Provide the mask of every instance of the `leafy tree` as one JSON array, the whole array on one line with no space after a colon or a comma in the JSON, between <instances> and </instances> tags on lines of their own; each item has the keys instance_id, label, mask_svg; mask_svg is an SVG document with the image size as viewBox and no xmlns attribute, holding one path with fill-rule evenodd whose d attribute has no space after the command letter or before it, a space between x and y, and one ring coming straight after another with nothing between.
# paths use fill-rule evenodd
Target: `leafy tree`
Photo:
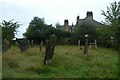
<instances>
[{"instance_id":1,"label":"leafy tree","mask_svg":"<svg viewBox=\"0 0 120 80\"><path fill-rule=\"evenodd\" d=\"M79 26L78 26L75 32L74 33L73 32L71 36L72 42L73 40L76 44L78 40L81 40L82 43L84 43L84 37L87 33L89 36L89 41L92 42L96 39L97 39L98 36L96 35L98 35L97 32L96 28L97 27L93 26L87 24L83 24Z\"/></svg>"},{"instance_id":2,"label":"leafy tree","mask_svg":"<svg viewBox=\"0 0 120 80\"><path fill-rule=\"evenodd\" d=\"M116 3L118 2L114 2L110 4L110 7L107 6L107 11L106 12L102 10L102 16L103 14L106 18L105 17L105 22L104 23L109 26L110 26L111 30L114 30L112 31L113 33L112 34L114 35L117 29L118 25L118 15L120 14L119 11L120 7L119 9L119 4Z\"/></svg>"},{"instance_id":3,"label":"leafy tree","mask_svg":"<svg viewBox=\"0 0 120 80\"><path fill-rule=\"evenodd\" d=\"M44 39L45 39L45 33L48 33L47 32L46 27L51 27L47 25L46 25L44 21L44 18L42 18L42 19L38 17L34 17L32 21L31 19L31 23L30 21L29 25L27 29L27 32L23 35L26 37L28 37L26 38L31 40L32 39L33 40L40 41ZM46 32L45 31L46 29Z\"/></svg>"},{"instance_id":4,"label":"leafy tree","mask_svg":"<svg viewBox=\"0 0 120 80\"><path fill-rule=\"evenodd\" d=\"M57 22L55 25L58 30L63 30L64 28L61 24Z\"/></svg>"},{"instance_id":5,"label":"leafy tree","mask_svg":"<svg viewBox=\"0 0 120 80\"><path fill-rule=\"evenodd\" d=\"M118 28L116 32L116 39L117 39L116 43L116 47L119 48L119 53L120 51L120 16L119 14L118 24Z\"/></svg>"},{"instance_id":6,"label":"leafy tree","mask_svg":"<svg viewBox=\"0 0 120 80\"><path fill-rule=\"evenodd\" d=\"M33 20L32 19L29 25L25 34L24 35L27 39L32 40L33 40L38 43L42 40L44 41L48 38L50 38L48 37L52 34L55 34L57 37L57 43L59 43L62 38L62 37L66 37L70 36L70 34L66 32L62 31L58 29L57 29L51 25L49 25L45 24L44 18L34 17Z\"/></svg>"},{"instance_id":7,"label":"leafy tree","mask_svg":"<svg viewBox=\"0 0 120 80\"><path fill-rule=\"evenodd\" d=\"M19 28L20 24L17 23L19 22L13 22L13 20L7 21L3 20L2 25L1 23L2 29L2 39L6 39L10 41L15 37L15 34L17 34L17 29Z\"/></svg>"},{"instance_id":8,"label":"leafy tree","mask_svg":"<svg viewBox=\"0 0 120 80\"><path fill-rule=\"evenodd\" d=\"M110 39L107 37L111 37L115 35L112 34L113 32L109 26L104 25L103 27L98 30L98 39L99 43L98 41L100 47L101 46L107 47L108 43L109 43L107 39Z\"/></svg>"},{"instance_id":9,"label":"leafy tree","mask_svg":"<svg viewBox=\"0 0 120 80\"><path fill-rule=\"evenodd\" d=\"M120 32L119 29L118 25L120 25L117 23L120 23L119 21L120 9L120 4L116 3L118 2L114 2L110 4L110 7L107 7L107 11L105 12L106 11L102 11L102 16L103 14L106 18L106 21L104 23L109 26L109 29L106 30L108 30L107 33L109 30L109 35L113 36L116 42L116 48L119 40L119 36L118 38ZM120 2L119 1L119 3L120 3ZM105 30L105 29L104 28L104 30ZM107 36L106 35L106 37L107 37Z\"/></svg>"}]
</instances>

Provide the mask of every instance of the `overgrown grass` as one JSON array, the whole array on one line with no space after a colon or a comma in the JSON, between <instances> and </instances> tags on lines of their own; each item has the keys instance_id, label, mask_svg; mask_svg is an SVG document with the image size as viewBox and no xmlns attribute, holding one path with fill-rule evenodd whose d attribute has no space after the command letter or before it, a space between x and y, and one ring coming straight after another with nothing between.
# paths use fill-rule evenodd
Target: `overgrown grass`
<instances>
[{"instance_id":1,"label":"overgrown grass","mask_svg":"<svg viewBox=\"0 0 120 80\"><path fill-rule=\"evenodd\" d=\"M36 46L32 48L29 49L29 51L21 53L17 47L13 46L10 50L5 53L3 53L2 57L3 65L3 69L2 74L3 78L117 78L118 74L118 55L117 51L110 49L101 48L93 49L89 49L89 52L87 56L83 56L83 50L81 49L77 46L58 46L56 47L54 56L52 60L51 64L44 66L43 63L44 55L45 53L44 48L40 53L38 46Z\"/></svg>"}]
</instances>

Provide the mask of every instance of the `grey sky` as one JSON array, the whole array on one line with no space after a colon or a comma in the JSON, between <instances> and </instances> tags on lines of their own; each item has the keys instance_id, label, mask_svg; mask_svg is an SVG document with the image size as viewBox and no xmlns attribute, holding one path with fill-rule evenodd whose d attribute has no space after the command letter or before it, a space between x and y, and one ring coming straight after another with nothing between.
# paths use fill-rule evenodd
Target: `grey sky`
<instances>
[{"instance_id":1,"label":"grey sky","mask_svg":"<svg viewBox=\"0 0 120 80\"><path fill-rule=\"evenodd\" d=\"M109 6L112 2L116 1L118 2L120 0L0 0L0 6L1 4L0 11L0 23L3 19L8 21L14 19L14 21L19 21L20 24L22 24L19 29L18 36L16 37L22 37L22 35L26 30L27 26L28 28L29 23L34 16L37 16L41 18L45 17L44 18L46 23L49 24L53 24L53 27L57 21L58 22L63 25L64 19L68 19L69 21L69 25L73 24L72 23L72 21L74 25L76 22L76 16L79 15L81 19L86 17L86 12L89 11L93 11L93 18L99 22L104 21L104 16L101 15L101 10L107 11L106 10L106 6Z\"/></svg>"}]
</instances>

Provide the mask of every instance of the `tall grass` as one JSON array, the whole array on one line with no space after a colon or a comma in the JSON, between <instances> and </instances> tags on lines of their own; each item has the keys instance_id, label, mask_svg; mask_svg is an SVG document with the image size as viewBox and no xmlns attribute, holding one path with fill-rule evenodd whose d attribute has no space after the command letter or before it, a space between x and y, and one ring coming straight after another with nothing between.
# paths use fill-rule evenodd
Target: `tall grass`
<instances>
[{"instance_id":1,"label":"tall grass","mask_svg":"<svg viewBox=\"0 0 120 80\"><path fill-rule=\"evenodd\" d=\"M117 51L110 49L101 48L93 49L89 49L89 52L87 56L83 56L83 50L81 49L77 46L57 46L55 50L55 51L51 64L49 64L45 66L44 67L43 62L45 51L45 49L43 49L40 53L38 45L32 48L31 48L26 52L21 53L17 47L13 46L11 49L2 55L3 67L3 75L1 75L5 78L117 78L118 74L118 55Z\"/></svg>"}]
</instances>

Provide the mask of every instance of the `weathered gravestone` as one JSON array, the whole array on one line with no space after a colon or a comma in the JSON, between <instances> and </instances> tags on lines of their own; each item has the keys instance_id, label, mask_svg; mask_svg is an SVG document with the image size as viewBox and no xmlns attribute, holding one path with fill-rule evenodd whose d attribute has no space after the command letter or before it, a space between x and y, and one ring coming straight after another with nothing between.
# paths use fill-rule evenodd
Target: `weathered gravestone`
<instances>
[{"instance_id":1,"label":"weathered gravestone","mask_svg":"<svg viewBox=\"0 0 120 80\"><path fill-rule=\"evenodd\" d=\"M97 42L98 41L94 40L94 43L90 43L90 48L97 48Z\"/></svg>"},{"instance_id":2,"label":"weathered gravestone","mask_svg":"<svg viewBox=\"0 0 120 80\"><path fill-rule=\"evenodd\" d=\"M84 57L88 52L88 35L86 33L85 37L85 41L84 50Z\"/></svg>"},{"instance_id":3,"label":"weathered gravestone","mask_svg":"<svg viewBox=\"0 0 120 80\"><path fill-rule=\"evenodd\" d=\"M78 46L80 49L84 49L81 47L81 42L82 41L78 40Z\"/></svg>"},{"instance_id":4,"label":"weathered gravestone","mask_svg":"<svg viewBox=\"0 0 120 80\"><path fill-rule=\"evenodd\" d=\"M51 37L47 40L46 41L45 47L46 51L44 59L44 64L50 63L54 53L56 42L56 38L54 34L49 36Z\"/></svg>"},{"instance_id":5,"label":"weathered gravestone","mask_svg":"<svg viewBox=\"0 0 120 80\"><path fill-rule=\"evenodd\" d=\"M69 45L70 43L70 38L66 38L65 41L65 45Z\"/></svg>"},{"instance_id":6,"label":"weathered gravestone","mask_svg":"<svg viewBox=\"0 0 120 80\"><path fill-rule=\"evenodd\" d=\"M97 40L94 40L95 46L96 49L97 47Z\"/></svg>"},{"instance_id":7,"label":"weathered gravestone","mask_svg":"<svg viewBox=\"0 0 120 80\"><path fill-rule=\"evenodd\" d=\"M10 43L7 39L4 39L2 42L2 52L6 52L7 50L11 48Z\"/></svg>"},{"instance_id":8,"label":"weathered gravestone","mask_svg":"<svg viewBox=\"0 0 120 80\"><path fill-rule=\"evenodd\" d=\"M27 51L29 47L28 42L24 39L20 41L19 40L18 45L19 47L21 52L23 52Z\"/></svg>"},{"instance_id":9,"label":"weathered gravestone","mask_svg":"<svg viewBox=\"0 0 120 80\"><path fill-rule=\"evenodd\" d=\"M35 41L31 40L31 46L34 47L34 42Z\"/></svg>"},{"instance_id":10,"label":"weathered gravestone","mask_svg":"<svg viewBox=\"0 0 120 80\"><path fill-rule=\"evenodd\" d=\"M110 44L112 48L114 45L114 38L112 37L110 37Z\"/></svg>"},{"instance_id":11,"label":"weathered gravestone","mask_svg":"<svg viewBox=\"0 0 120 80\"><path fill-rule=\"evenodd\" d=\"M39 51L40 50L41 51L42 50L43 42L42 40L40 43Z\"/></svg>"},{"instance_id":12,"label":"weathered gravestone","mask_svg":"<svg viewBox=\"0 0 120 80\"><path fill-rule=\"evenodd\" d=\"M78 46L80 46L80 40L78 40Z\"/></svg>"}]
</instances>

